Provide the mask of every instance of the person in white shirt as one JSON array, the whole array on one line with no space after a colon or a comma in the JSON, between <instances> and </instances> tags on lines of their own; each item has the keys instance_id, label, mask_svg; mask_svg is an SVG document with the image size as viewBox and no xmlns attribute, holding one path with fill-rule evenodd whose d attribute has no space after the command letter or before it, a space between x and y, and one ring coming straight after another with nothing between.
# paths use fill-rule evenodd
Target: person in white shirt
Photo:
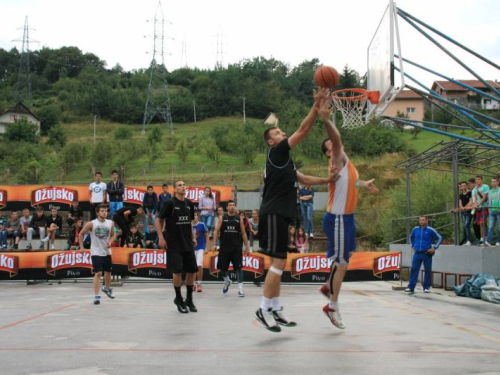
<instances>
[{"instance_id":1,"label":"person in white shirt","mask_svg":"<svg viewBox=\"0 0 500 375\"><path fill-rule=\"evenodd\" d=\"M107 186L102 180L102 172L95 172L95 182L92 182L89 186L89 201L91 206L91 210L90 212L91 216L91 220L96 219L96 207L100 204L106 204L106 192Z\"/></svg>"}]
</instances>

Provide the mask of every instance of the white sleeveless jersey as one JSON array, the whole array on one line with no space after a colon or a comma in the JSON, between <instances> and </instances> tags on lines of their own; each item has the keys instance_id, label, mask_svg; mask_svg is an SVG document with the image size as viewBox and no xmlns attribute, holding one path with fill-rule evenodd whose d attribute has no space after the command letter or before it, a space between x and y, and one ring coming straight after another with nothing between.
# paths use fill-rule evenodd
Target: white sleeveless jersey
<instances>
[{"instance_id":1,"label":"white sleeveless jersey","mask_svg":"<svg viewBox=\"0 0 500 375\"><path fill-rule=\"evenodd\" d=\"M111 255L111 250L108 246L108 242L111 236L113 229L114 224L112 220L105 219L104 223L96 219L94 220L92 220L92 231L90 232L91 240L91 256L104 256Z\"/></svg>"}]
</instances>

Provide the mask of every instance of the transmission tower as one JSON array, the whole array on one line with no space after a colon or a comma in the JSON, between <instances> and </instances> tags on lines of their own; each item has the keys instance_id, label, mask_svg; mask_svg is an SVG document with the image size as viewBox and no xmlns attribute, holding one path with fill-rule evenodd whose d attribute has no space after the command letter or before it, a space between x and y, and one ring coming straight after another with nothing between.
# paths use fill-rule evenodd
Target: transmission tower
<instances>
[{"instance_id":1,"label":"transmission tower","mask_svg":"<svg viewBox=\"0 0 500 375\"><path fill-rule=\"evenodd\" d=\"M223 67L224 46L223 37L223 32L220 28L217 34L217 44L216 61L215 68L218 69L222 69Z\"/></svg>"},{"instance_id":2,"label":"transmission tower","mask_svg":"<svg viewBox=\"0 0 500 375\"><path fill-rule=\"evenodd\" d=\"M181 68L186 68L188 67L187 50L187 44L185 40L182 41L181 60Z\"/></svg>"},{"instance_id":3,"label":"transmission tower","mask_svg":"<svg viewBox=\"0 0 500 375\"><path fill-rule=\"evenodd\" d=\"M157 116L162 122L168 126L172 134L174 133L172 121L170 101L168 92L167 71L164 58L165 20L162 8L161 1L159 1L155 14L154 21L153 48L152 58L149 69L150 71L150 77L147 98L144 115L142 132L145 133L146 126ZM157 60L158 48L160 51L160 64Z\"/></svg>"},{"instance_id":4,"label":"transmission tower","mask_svg":"<svg viewBox=\"0 0 500 375\"><path fill-rule=\"evenodd\" d=\"M29 57L30 59L30 46L29 48L30 41L29 36L28 15L25 18L25 23L23 29L22 48L21 46L20 61L16 93L16 100L19 102L23 102L27 107L32 107L32 94L31 87L30 64ZM22 41L20 40L13 40L16 41Z\"/></svg>"}]
</instances>

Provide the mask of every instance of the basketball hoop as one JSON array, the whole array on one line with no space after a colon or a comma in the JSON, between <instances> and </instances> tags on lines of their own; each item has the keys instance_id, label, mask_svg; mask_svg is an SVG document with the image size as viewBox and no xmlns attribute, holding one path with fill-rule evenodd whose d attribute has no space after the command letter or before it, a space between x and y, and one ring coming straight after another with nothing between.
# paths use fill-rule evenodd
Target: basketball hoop
<instances>
[{"instance_id":1,"label":"basketball hoop","mask_svg":"<svg viewBox=\"0 0 500 375\"><path fill-rule=\"evenodd\" d=\"M357 88L351 88L349 89L338 90L331 93L331 96L334 107L341 111L343 119L342 127L344 128L353 129L359 127L364 126L363 113L367 100L374 104L378 103L379 99L379 91L369 91Z\"/></svg>"}]
</instances>

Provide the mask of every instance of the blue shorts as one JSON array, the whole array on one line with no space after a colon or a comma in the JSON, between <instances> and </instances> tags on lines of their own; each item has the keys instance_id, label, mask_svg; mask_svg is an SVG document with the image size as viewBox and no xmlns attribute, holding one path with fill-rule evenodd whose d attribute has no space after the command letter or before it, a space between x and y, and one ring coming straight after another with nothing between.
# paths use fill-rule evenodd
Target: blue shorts
<instances>
[{"instance_id":1,"label":"blue shorts","mask_svg":"<svg viewBox=\"0 0 500 375\"><path fill-rule=\"evenodd\" d=\"M348 264L349 260L350 254L355 251L357 246L356 241L356 235L354 214L342 215L334 215L327 212L324 216L323 223L323 229L327 237L327 257L336 263L343 264Z\"/></svg>"}]
</instances>

